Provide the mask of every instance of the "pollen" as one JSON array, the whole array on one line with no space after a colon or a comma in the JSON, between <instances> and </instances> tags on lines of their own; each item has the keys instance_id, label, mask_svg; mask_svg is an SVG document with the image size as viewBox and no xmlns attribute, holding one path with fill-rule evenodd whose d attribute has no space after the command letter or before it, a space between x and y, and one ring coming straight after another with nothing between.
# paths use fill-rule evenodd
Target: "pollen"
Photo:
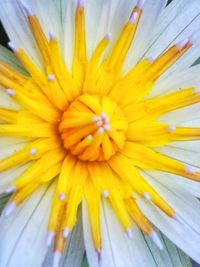
<instances>
[{"instance_id":1,"label":"pollen","mask_svg":"<svg viewBox=\"0 0 200 267\"><path fill-rule=\"evenodd\" d=\"M42 185L54 182L55 188L51 210L49 217L47 245L53 244L54 256L54 266L57 266L69 236L77 220L77 210L82 201L86 199L91 232L98 259L100 257L102 248L100 219L101 215L100 208L101 199L105 198L111 205L128 238L132 238L132 221L162 250L163 247L151 224L144 215L136 202L141 198L158 208L173 220L180 217L177 213L149 183L140 170L155 170L178 175L196 181L200 182L200 173L190 166L171 158L156 152L155 148L176 141L200 140L200 129L193 127L180 127L176 125L168 125L159 121L160 116L171 111L178 109L200 102L199 87L183 88L167 95L151 98L147 98L157 79L181 57L193 44L193 38L190 37L170 47L157 58L152 60L145 58L140 61L125 74L123 74L123 64L133 43L146 1L139 1L133 8L115 43L111 45L112 33L105 33L105 37L100 40L90 58L87 54L87 50L84 1L78 1L74 17L74 50L72 67L68 69L64 62L58 39L53 31L46 36L36 14L27 4L20 2L20 7L24 14L35 39L42 58L43 70L39 69L25 51L11 42L9 46L28 74L22 74L1 61L0 66L0 83L9 97L19 105L19 110L0 108L0 135L18 138L24 137L28 140L22 148L0 161L0 172L4 172L25 163L30 162L30 167L11 183L5 193L11 194L10 200L4 211L6 218Z\"/></svg>"}]
</instances>

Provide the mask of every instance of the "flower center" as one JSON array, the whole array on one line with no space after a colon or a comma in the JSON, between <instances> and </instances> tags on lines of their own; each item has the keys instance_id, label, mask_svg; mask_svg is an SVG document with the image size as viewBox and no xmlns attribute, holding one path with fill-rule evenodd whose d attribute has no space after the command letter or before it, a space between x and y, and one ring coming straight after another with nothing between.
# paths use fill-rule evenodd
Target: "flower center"
<instances>
[{"instance_id":1,"label":"flower center","mask_svg":"<svg viewBox=\"0 0 200 267\"><path fill-rule=\"evenodd\" d=\"M115 153L123 148L126 138L126 133L128 126L128 124L120 108L106 96L83 94L70 104L70 105L64 113L59 128L65 148L80 159L86 161L102 161L110 159Z\"/></svg>"}]
</instances>

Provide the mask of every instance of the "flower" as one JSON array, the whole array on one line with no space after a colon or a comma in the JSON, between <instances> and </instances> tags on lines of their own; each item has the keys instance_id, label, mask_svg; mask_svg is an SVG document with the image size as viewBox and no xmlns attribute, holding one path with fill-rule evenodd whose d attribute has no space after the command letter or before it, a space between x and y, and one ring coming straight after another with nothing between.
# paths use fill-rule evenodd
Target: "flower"
<instances>
[{"instance_id":1,"label":"flower","mask_svg":"<svg viewBox=\"0 0 200 267\"><path fill-rule=\"evenodd\" d=\"M20 0L2 2L1 18L11 39L9 45L26 72L21 72L2 60L0 64L0 83L3 89L2 98L0 134L5 145L0 167L3 179L0 186L8 194L12 195L2 214L8 219L2 219L2 266L16 266L15 260L21 256L18 266L42 266L46 251L43 240L46 223L49 217L47 246L53 245L54 255L53 267L57 267L71 232L76 224L78 207L83 202L83 213L85 244L89 262L92 267L98 263L103 266L111 266L110 261L117 261L118 266L138 266L138 261L144 260L143 266L154 266L152 258L146 251L140 237L137 239L138 228L161 249L165 248L155 229L153 224L166 234L170 239L196 261L200 262L200 253L198 247L200 241L199 208L198 200L200 175L198 158L200 133L199 122L199 112L200 92L197 75L200 66L188 68L195 60L199 51L198 42L199 37L195 30L198 26L199 2L191 1L185 9L193 11L184 22L182 16L175 18L185 1L175 1L165 10L165 1L120 1L95 1L71 0L66 5L68 14L66 40L62 43L63 19L57 13L53 2L31 1L24 2ZM123 248L134 243L134 248L141 251L137 260L130 257L125 264L121 259L129 253ZM26 250L30 239L34 245L33 249L40 248L40 254L36 258L34 252ZM163 14L154 33L150 36L159 13ZM173 19L181 24L180 29L170 29ZM29 230L20 218L27 217L31 225ZM127 235L131 242L123 238L122 229ZM109 242L114 248L105 247ZM10 13L6 16L6 6Z\"/></svg>"}]
</instances>

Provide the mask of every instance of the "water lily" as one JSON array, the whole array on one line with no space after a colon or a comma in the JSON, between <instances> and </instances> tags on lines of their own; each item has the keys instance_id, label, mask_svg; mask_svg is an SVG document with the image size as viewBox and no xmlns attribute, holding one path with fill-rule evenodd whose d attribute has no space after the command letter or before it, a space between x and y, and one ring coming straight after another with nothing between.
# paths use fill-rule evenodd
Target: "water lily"
<instances>
[{"instance_id":1,"label":"water lily","mask_svg":"<svg viewBox=\"0 0 200 267\"><path fill-rule=\"evenodd\" d=\"M0 223L0 267L51 266L58 267L69 253L71 240L76 236L70 266L80 266L80 259L84 252L81 241L77 241L77 223L83 222L84 241L87 257L90 267L127 266L185 266L171 258L166 255L167 243L160 236L157 229L164 233L169 239L195 261L200 262L200 205L197 199L200 195L200 171L199 167L200 141L200 100L199 65L191 67L200 54L198 29L200 25L200 8L199 1L175 0L166 7L167 1L161 0L118 0L47 0L5 0L0 2L0 17L10 39L9 46L13 53L1 48L0 69L1 100L0 115L0 139L1 153L0 170L1 174L0 191L11 195L2 215ZM165 256L156 261L153 250ZM79 206L82 210L82 218L78 214ZM174 245L174 255L177 253Z\"/></svg>"}]
</instances>

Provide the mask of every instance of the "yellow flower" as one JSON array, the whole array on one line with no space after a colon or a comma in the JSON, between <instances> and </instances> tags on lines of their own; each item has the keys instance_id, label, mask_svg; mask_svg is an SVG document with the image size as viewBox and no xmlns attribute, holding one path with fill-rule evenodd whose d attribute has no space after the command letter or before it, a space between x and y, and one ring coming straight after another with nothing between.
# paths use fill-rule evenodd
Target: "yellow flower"
<instances>
[{"instance_id":1,"label":"yellow flower","mask_svg":"<svg viewBox=\"0 0 200 267\"><path fill-rule=\"evenodd\" d=\"M36 219L39 215L41 223L47 220L46 208L50 206L47 246L53 245L54 257L53 266L57 267L70 234L76 224L78 207L83 201L83 208L85 243L89 264L93 267L99 262L103 266L110 266L110 259L106 254L106 247L105 235L115 243L114 253L119 266L143 266L131 260L126 264L121 261L124 248L120 250L122 234L117 232L123 230L130 239L134 239L136 234L135 225L162 250L163 244L155 230L153 224L163 232L191 257L200 262L200 254L198 247L200 241L199 204L195 196L199 196L200 189L199 152L200 129L199 124L199 114L200 90L192 74L199 71L199 67L193 67L180 74L172 74L174 70L188 67L194 60L193 55L199 39L194 27L188 30L192 23L197 23L196 13L199 8L197 1L191 1L192 14L188 13L186 21L178 30L172 29L170 35L171 20L176 20L179 4L186 1L175 1L165 10L165 1L126 1L68 1L66 12L68 14L66 40L62 35L64 18L59 17L52 1L8 1L2 2L1 18L11 38L9 45L26 72L21 72L3 61L0 61L0 83L3 89L2 98L9 105L0 107L0 134L6 147L0 165L3 181L0 185L5 192L12 195L3 213L6 218L20 210L25 215L31 211L23 204L28 200L36 212L38 206L31 197L33 193L39 195L39 203L43 197L45 204L34 218L30 215L29 220L33 221L32 235L40 235L40 225ZM14 266L13 254L20 257L15 251L21 231L16 228L3 239L5 244L12 235L11 252L2 248L3 254L1 266ZM33 260L30 255L27 260L20 259L19 267L30 266L42 266L43 256ZM161 11L163 12L154 34L150 39L156 19ZM17 18L24 21L18 34L18 24L12 25ZM112 222L106 232L103 225L111 223L102 221L102 216ZM16 18L6 17L6 4L10 13ZM161 33L165 29L169 39L166 44L165 33ZM150 259L144 266L153 266ZM116 215L120 226L113 220ZM172 15L168 10L173 10L175 5L176 9ZM159 43L156 39L162 39L164 43ZM6 222L3 218L2 224L5 228ZM29 240L25 233L25 238L27 245ZM168 22L162 24L162 17ZM115 212L113 216L109 204ZM123 239L122 243L131 244ZM182 58L182 65L177 63ZM14 175L9 171L14 168ZM191 82L187 80L191 74ZM12 216L7 220L12 222ZM96 253L93 257L93 247ZM179 26L173 23L173 27Z\"/></svg>"}]
</instances>

